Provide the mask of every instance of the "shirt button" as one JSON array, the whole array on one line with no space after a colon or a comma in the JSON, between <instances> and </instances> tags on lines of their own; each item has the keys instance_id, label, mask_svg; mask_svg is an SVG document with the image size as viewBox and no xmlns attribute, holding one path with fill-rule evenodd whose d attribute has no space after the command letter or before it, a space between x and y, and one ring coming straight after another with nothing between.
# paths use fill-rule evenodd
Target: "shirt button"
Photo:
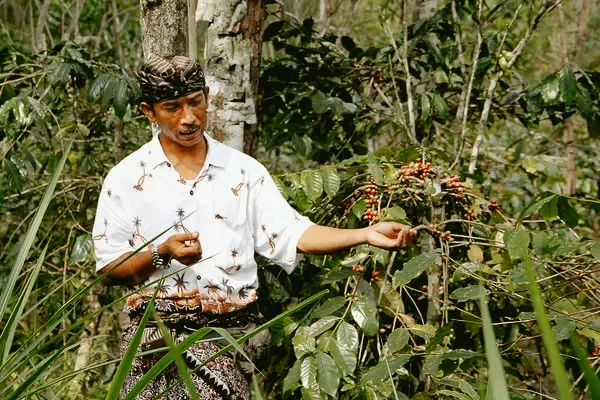
<instances>
[{"instance_id":1,"label":"shirt button","mask_svg":"<svg viewBox=\"0 0 600 400\"><path fill-rule=\"evenodd\" d=\"M193 189L192 191L191 189L189 193L191 194L189 195L191 195L195 194L194 193Z\"/></svg>"},{"instance_id":2,"label":"shirt button","mask_svg":"<svg viewBox=\"0 0 600 400\"><path fill-rule=\"evenodd\" d=\"M170 169L171 165L169 162L168 163L167 161L167 165Z\"/></svg>"},{"instance_id":3,"label":"shirt button","mask_svg":"<svg viewBox=\"0 0 600 400\"><path fill-rule=\"evenodd\" d=\"M201 280L202 279L200 275L197 275L196 279L199 280Z\"/></svg>"}]
</instances>

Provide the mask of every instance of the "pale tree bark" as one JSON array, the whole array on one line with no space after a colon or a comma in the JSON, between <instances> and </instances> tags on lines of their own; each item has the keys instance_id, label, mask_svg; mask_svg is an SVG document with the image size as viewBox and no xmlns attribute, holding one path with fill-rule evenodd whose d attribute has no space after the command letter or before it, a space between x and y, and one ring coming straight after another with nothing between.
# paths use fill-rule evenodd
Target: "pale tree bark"
<instances>
[{"instance_id":1,"label":"pale tree bark","mask_svg":"<svg viewBox=\"0 0 600 400\"><path fill-rule=\"evenodd\" d=\"M258 90L258 79L260 71L261 31L263 18L262 9L262 0L199 0L196 13L196 22L204 21L209 23L206 36L205 52L207 85L211 92L211 101L209 105L209 116L208 129L212 136L232 147L250 153L253 146L257 123L256 98Z\"/></svg>"},{"instance_id":2,"label":"pale tree bark","mask_svg":"<svg viewBox=\"0 0 600 400\"><path fill-rule=\"evenodd\" d=\"M589 17L589 9L590 7L589 0L581 0L580 20L578 25L576 41L574 49L570 50L569 48L567 32L567 24L562 3L558 3L558 12L562 28L560 34L560 50L562 54L562 60L565 65L571 63L570 54L575 58L583 41ZM567 158L566 163L567 171L565 191L567 195L573 194L576 190L577 181L576 172L576 140L573 119L571 116L563 122L563 137L567 145Z\"/></svg>"},{"instance_id":3,"label":"pale tree bark","mask_svg":"<svg viewBox=\"0 0 600 400\"><path fill-rule=\"evenodd\" d=\"M188 25L188 4L187 0L140 0L141 12L141 21L142 43L144 57L146 60L151 53L163 56L187 55L189 50Z\"/></svg>"}]
</instances>

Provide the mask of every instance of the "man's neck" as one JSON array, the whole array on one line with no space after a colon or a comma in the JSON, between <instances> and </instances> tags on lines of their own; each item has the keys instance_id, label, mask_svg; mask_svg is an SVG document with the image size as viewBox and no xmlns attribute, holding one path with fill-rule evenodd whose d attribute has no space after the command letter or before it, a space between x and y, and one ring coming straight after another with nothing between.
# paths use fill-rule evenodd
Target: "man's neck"
<instances>
[{"instance_id":1,"label":"man's neck","mask_svg":"<svg viewBox=\"0 0 600 400\"><path fill-rule=\"evenodd\" d=\"M159 134L159 140L166 157L183 178L188 180L195 179L199 172L201 171L205 161L207 152L207 143L205 137L197 145L186 147L178 144Z\"/></svg>"}]
</instances>

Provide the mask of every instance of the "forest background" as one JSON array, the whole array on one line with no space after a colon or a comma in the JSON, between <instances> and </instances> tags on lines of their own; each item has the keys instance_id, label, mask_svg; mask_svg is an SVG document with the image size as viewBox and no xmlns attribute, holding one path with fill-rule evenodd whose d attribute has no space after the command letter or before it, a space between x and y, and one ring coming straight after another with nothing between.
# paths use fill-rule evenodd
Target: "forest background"
<instances>
[{"instance_id":1,"label":"forest background","mask_svg":"<svg viewBox=\"0 0 600 400\"><path fill-rule=\"evenodd\" d=\"M264 24L258 28L262 52L254 116L244 116L242 145L269 168L288 201L316 222L341 227L361 227L379 220L397 220L419 227L418 243L408 250L386 252L364 247L331 256L307 257L291 276L262 260L260 272L262 301L274 342L273 356L253 380L253 398L363 399L541 399L600 398L599 368L600 322L598 161L600 60L600 5L596 0L534 1L498 0L407 1L393 0L287 0L262 3ZM102 286L95 274L91 229L103 176L118 161L151 138L150 127L137 106L139 93L130 73L142 64L141 4L133 0L0 0L0 127L2 224L0 228L0 398L115 398L133 353L118 355L123 291ZM210 65L210 21L200 22L196 28L198 57ZM233 16L261 2L227 1ZM181 346L171 351L164 361L175 361Z\"/></svg>"}]
</instances>

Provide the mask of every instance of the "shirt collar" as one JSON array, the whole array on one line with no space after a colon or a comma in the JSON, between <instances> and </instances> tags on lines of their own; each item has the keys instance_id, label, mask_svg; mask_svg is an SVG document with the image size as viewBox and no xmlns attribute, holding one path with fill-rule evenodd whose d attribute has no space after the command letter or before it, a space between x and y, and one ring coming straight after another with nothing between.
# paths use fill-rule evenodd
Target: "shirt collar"
<instances>
[{"instance_id":1,"label":"shirt collar","mask_svg":"<svg viewBox=\"0 0 600 400\"><path fill-rule=\"evenodd\" d=\"M217 167L224 168L226 164L227 153L223 147L224 145L214 139L205 132L203 133L207 144L207 152L205 160L205 166L210 165ZM160 143L158 135L155 135L148 144L148 163L153 169L160 165L169 162Z\"/></svg>"}]
</instances>

